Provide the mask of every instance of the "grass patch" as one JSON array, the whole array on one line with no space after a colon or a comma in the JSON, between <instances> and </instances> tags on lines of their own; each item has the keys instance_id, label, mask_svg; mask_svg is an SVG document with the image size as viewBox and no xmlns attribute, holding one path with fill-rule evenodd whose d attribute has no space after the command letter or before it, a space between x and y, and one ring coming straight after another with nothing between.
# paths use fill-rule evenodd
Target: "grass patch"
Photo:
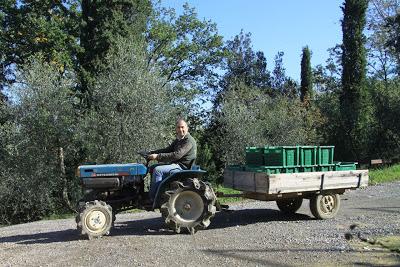
<instances>
[{"instance_id":1,"label":"grass patch","mask_svg":"<svg viewBox=\"0 0 400 267\"><path fill-rule=\"evenodd\" d=\"M396 180L400 180L400 164L399 164L380 169L372 170L369 171L370 184L374 185L377 184L387 182L391 182Z\"/></svg>"},{"instance_id":2,"label":"grass patch","mask_svg":"<svg viewBox=\"0 0 400 267\"><path fill-rule=\"evenodd\" d=\"M392 251L394 251L398 253L400 253L400 236L389 236L387 237L382 237L377 239L377 243L378 243L382 246Z\"/></svg>"},{"instance_id":3,"label":"grass patch","mask_svg":"<svg viewBox=\"0 0 400 267\"><path fill-rule=\"evenodd\" d=\"M219 185L213 190L216 192L221 192L225 194L239 194L243 192L239 191L230 188L226 188L221 185ZM223 204L224 204L236 202L243 201L243 198L237 197L219 197L218 199L222 205Z\"/></svg>"}]
</instances>

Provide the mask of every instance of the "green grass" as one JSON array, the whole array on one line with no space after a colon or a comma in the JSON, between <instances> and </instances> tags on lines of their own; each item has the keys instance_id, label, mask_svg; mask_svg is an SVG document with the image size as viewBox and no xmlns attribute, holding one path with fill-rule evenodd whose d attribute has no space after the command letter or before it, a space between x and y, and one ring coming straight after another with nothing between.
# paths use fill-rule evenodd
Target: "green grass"
<instances>
[{"instance_id":1,"label":"green grass","mask_svg":"<svg viewBox=\"0 0 400 267\"><path fill-rule=\"evenodd\" d=\"M235 190L234 189L226 188L221 185L219 185L213 189L216 192L221 192L225 194L239 194L243 192ZM243 198L237 197L219 197L218 200L219 200L221 204L233 203L234 202L243 201Z\"/></svg>"},{"instance_id":2,"label":"green grass","mask_svg":"<svg viewBox=\"0 0 400 267\"><path fill-rule=\"evenodd\" d=\"M371 184L373 185L382 183L387 182L395 181L396 180L400 180L400 164L398 164L392 166L380 169L372 170L369 171L370 183Z\"/></svg>"}]
</instances>

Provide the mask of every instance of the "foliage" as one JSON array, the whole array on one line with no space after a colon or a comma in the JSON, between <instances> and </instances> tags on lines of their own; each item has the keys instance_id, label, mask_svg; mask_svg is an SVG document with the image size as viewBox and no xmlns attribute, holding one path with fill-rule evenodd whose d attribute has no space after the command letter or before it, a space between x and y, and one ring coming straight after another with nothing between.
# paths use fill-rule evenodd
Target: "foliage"
<instances>
[{"instance_id":1,"label":"foliage","mask_svg":"<svg viewBox=\"0 0 400 267\"><path fill-rule=\"evenodd\" d=\"M227 165L234 164L243 163L245 147L250 146L283 145L293 145L306 143L306 130L303 123L303 114L307 112L298 100L293 100L283 97L272 98L261 91L260 89L249 87L241 83L233 85L229 91L224 94L221 112L217 118L225 135L219 135L219 155Z\"/></svg>"},{"instance_id":2,"label":"foliage","mask_svg":"<svg viewBox=\"0 0 400 267\"><path fill-rule=\"evenodd\" d=\"M73 100L70 93L75 82L73 77L61 75L56 67L44 62L43 56L42 58L33 58L23 71L20 79L25 82L23 86L14 86L16 99L10 109L13 118L1 126L1 138L6 145L3 149L4 154L1 160L0 192L2 216L1 223L15 223L38 219L50 212L59 211L66 211L69 204L69 198L74 198L78 191L77 183L71 178L71 172L63 173L60 156L66 156L62 163L70 171L75 165L75 156L76 150L73 135L76 122L75 111L73 107ZM60 148L65 152L61 155Z\"/></svg>"},{"instance_id":3,"label":"foliage","mask_svg":"<svg viewBox=\"0 0 400 267\"><path fill-rule=\"evenodd\" d=\"M83 49L78 55L80 67L79 71L81 84L79 90L82 96L85 106L90 107L92 99L91 90L98 74L108 70L108 65L105 59L106 55L114 52L119 38L126 38L128 39L142 41L142 35L145 30L147 19L151 12L151 3L147 0L100 1L96 2L88 0L83 0L81 5L82 11L82 21L80 33L80 44Z\"/></svg>"},{"instance_id":4,"label":"foliage","mask_svg":"<svg viewBox=\"0 0 400 267\"><path fill-rule=\"evenodd\" d=\"M80 124L79 134L84 146L88 161L94 161L98 163L125 162L133 162L137 157L137 151L154 149L160 146L165 146L165 142L172 138L174 122L177 115L171 107L171 101L166 87L163 86L165 80L161 78L155 66L151 72L147 72L147 63L143 48L128 40L120 39L115 48L115 53L109 55L106 60L109 70L99 75L93 89L93 108L85 114Z\"/></svg>"},{"instance_id":5,"label":"foliage","mask_svg":"<svg viewBox=\"0 0 400 267\"><path fill-rule=\"evenodd\" d=\"M399 23L398 16L400 8L399 1L395 0L370 0L367 15L367 26L370 33L367 40L369 73L373 76L372 77L386 82L399 74L399 62L400 64L399 50L396 51L396 44L400 34L399 27Z\"/></svg>"},{"instance_id":6,"label":"foliage","mask_svg":"<svg viewBox=\"0 0 400 267\"><path fill-rule=\"evenodd\" d=\"M254 86L265 89L271 87L271 75L267 69L267 63L263 52L259 51L255 52L251 45L251 33L244 34L243 29L239 34L234 37L233 40L227 41L225 49L227 54L225 67L226 71L220 85L223 91L224 90L229 87L232 83L241 82L248 86Z\"/></svg>"},{"instance_id":7,"label":"foliage","mask_svg":"<svg viewBox=\"0 0 400 267\"><path fill-rule=\"evenodd\" d=\"M372 135L373 141L370 152L371 157L387 159L394 159L399 158L400 150L400 124L399 120L400 112L400 90L399 92L400 82L395 80L387 82L383 81L374 81L370 82L369 87L371 87L373 103L375 110L376 128L374 137Z\"/></svg>"},{"instance_id":8,"label":"foliage","mask_svg":"<svg viewBox=\"0 0 400 267\"><path fill-rule=\"evenodd\" d=\"M38 1L26 0L22 1L8 0L3 0L0 5L0 18L1 22L0 41L0 49L2 53L0 60L0 80L1 88L14 83L17 79L15 70L25 64L31 56L40 52L45 61L55 66L59 72L63 72L73 67L76 63L76 56L79 50L78 40L79 32L79 18L78 5L79 1L73 0L52 1L50 0Z\"/></svg>"},{"instance_id":9,"label":"foliage","mask_svg":"<svg viewBox=\"0 0 400 267\"><path fill-rule=\"evenodd\" d=\"M300 100L308 106L309 106L311 100L313 95L313 87L311 63L311 53L308 47L304 47L302 52L301 69L301 79L300 96Z\"/></svg>"},{"instance_id":10,"label":"foliage","mask_svg":"<svg viewBox=\"0 0 400 267\"><path fill-rule=\"evenodd\" d=\"M150 26L146 34L146 38L149 45L148 60L150 67L159 64L163 75L170 81L184 84L186 89L197 88L204 86L216 75L213 68L220 65L222 54L222 36L219 35L215 23L208 21L199 19L195 10L186 3L183 6L183 13L177 17L173 9L164 9L156 6L150 19Z\"/></svg>"},{"instance_id":11,"label":"foliage","mask_svg":"<svg viewBox=\"0 0 400 267\"><path fill-rule=\"evenodd\" d=\"M365 24L365 15L368 3L366 0L360 1L350 0L346 0L342 8L344 15L342 22L343 39L342 54L342 63L343 67L342 74L342 93L340 97L340 102L342 122L341 132L343 143L339 144L338 151L342 158L348 160L362 160L367 158L370 141L369 136L370 132L369 128L373 122L372 114L373 108L370 103L369 93L366 86L366 53L364 45L365 41L365 37L363 31Z\"/></svg>"}]
</instances>

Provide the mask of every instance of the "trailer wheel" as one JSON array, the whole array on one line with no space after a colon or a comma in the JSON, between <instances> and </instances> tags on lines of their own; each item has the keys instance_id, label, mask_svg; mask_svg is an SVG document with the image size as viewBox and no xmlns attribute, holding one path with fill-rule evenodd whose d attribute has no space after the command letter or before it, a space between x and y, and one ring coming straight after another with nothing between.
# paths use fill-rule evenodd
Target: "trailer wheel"
<instances>
[{"instance_id":1,"label":"trailer wheel","mask_svg":"<svg viewBox=\"0 0 400 267\"><path fill-rule=\"evenodd\" d=\"M181 182L175 182L171 185L175 188L165 192L166 196L165 201L161 206L160 211L168 227L179 234L182 230L186 230L193 235L198 230L207 228L210 223L210 219L215 215L216 209L215 205L216 201L216 197L210 185L195 178L193 179L189 179L183 183Z\"/></svg>"},{"instance_id":2,"label":"trailer wheel","mask_svg":"<svg viewBox=\"0 0 400 267\"><path fill-rule=\"evenodd\" d=\"M284 199L276 200L276 203L279 209L283 212L287 214L295 214L301 206L303 201L303 199L301 198L293 198L289 199Z\"/></svg>"},{"instance_id":3,"label":"trailer wheel","mask_svg":"<svg viewBox=\"0 0 400 267\"><path fill-rule=\"evenodd\" d=\"M320 219L329 219L335 217L340 207L340 198L339 194L330 193L326 193L324 194L320 194L315 196L310 199L310 208L311 212L315 218Z\"/></svg>"},{"instance_id":4,"label":"trailer wheel","mask_svg":"<svg viewBox=\"0 0 400 267\"><path fill-rule=\"evenodd\" d=\"M108 235L112 226L114 217L111 206L102 201L95 200L88 202L83 206L81 208L78 215L76 216L77 228L81 233L82 235L86 235L89 239L98 238L104 235Z\"/></svg>"}]
</instances>

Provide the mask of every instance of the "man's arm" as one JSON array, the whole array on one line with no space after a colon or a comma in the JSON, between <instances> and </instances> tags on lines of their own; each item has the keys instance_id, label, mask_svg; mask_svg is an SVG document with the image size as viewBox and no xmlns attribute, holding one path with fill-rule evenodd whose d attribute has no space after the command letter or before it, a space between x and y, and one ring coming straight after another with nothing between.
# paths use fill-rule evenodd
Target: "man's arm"
<instances>
[{"instance_id":1,"label":"man's arm","mask_svg":"<svg viewBox=\"0 0 400 267\"><path fill-rule=\"evenodd\" d=\"M193 145L188 139L185 139L184 141L175 151L162 153L158 153L157 157L155 158L159 161L164 162L173 162L177 161L187 154L189 152Z\"/></svg>"},{"instance_id":2,"label":"man's arm","mask_svg":"<svg viewBox=\"0 0 400 267\"><path fill-rule=\"evenodd\" d=\"M174 142L176 142L176 140L174 140L168 147L156 150L153 150L148 153L149 154L155 154L164 153L168 153L173 151Z\"/></svg>"}]
</instances>

